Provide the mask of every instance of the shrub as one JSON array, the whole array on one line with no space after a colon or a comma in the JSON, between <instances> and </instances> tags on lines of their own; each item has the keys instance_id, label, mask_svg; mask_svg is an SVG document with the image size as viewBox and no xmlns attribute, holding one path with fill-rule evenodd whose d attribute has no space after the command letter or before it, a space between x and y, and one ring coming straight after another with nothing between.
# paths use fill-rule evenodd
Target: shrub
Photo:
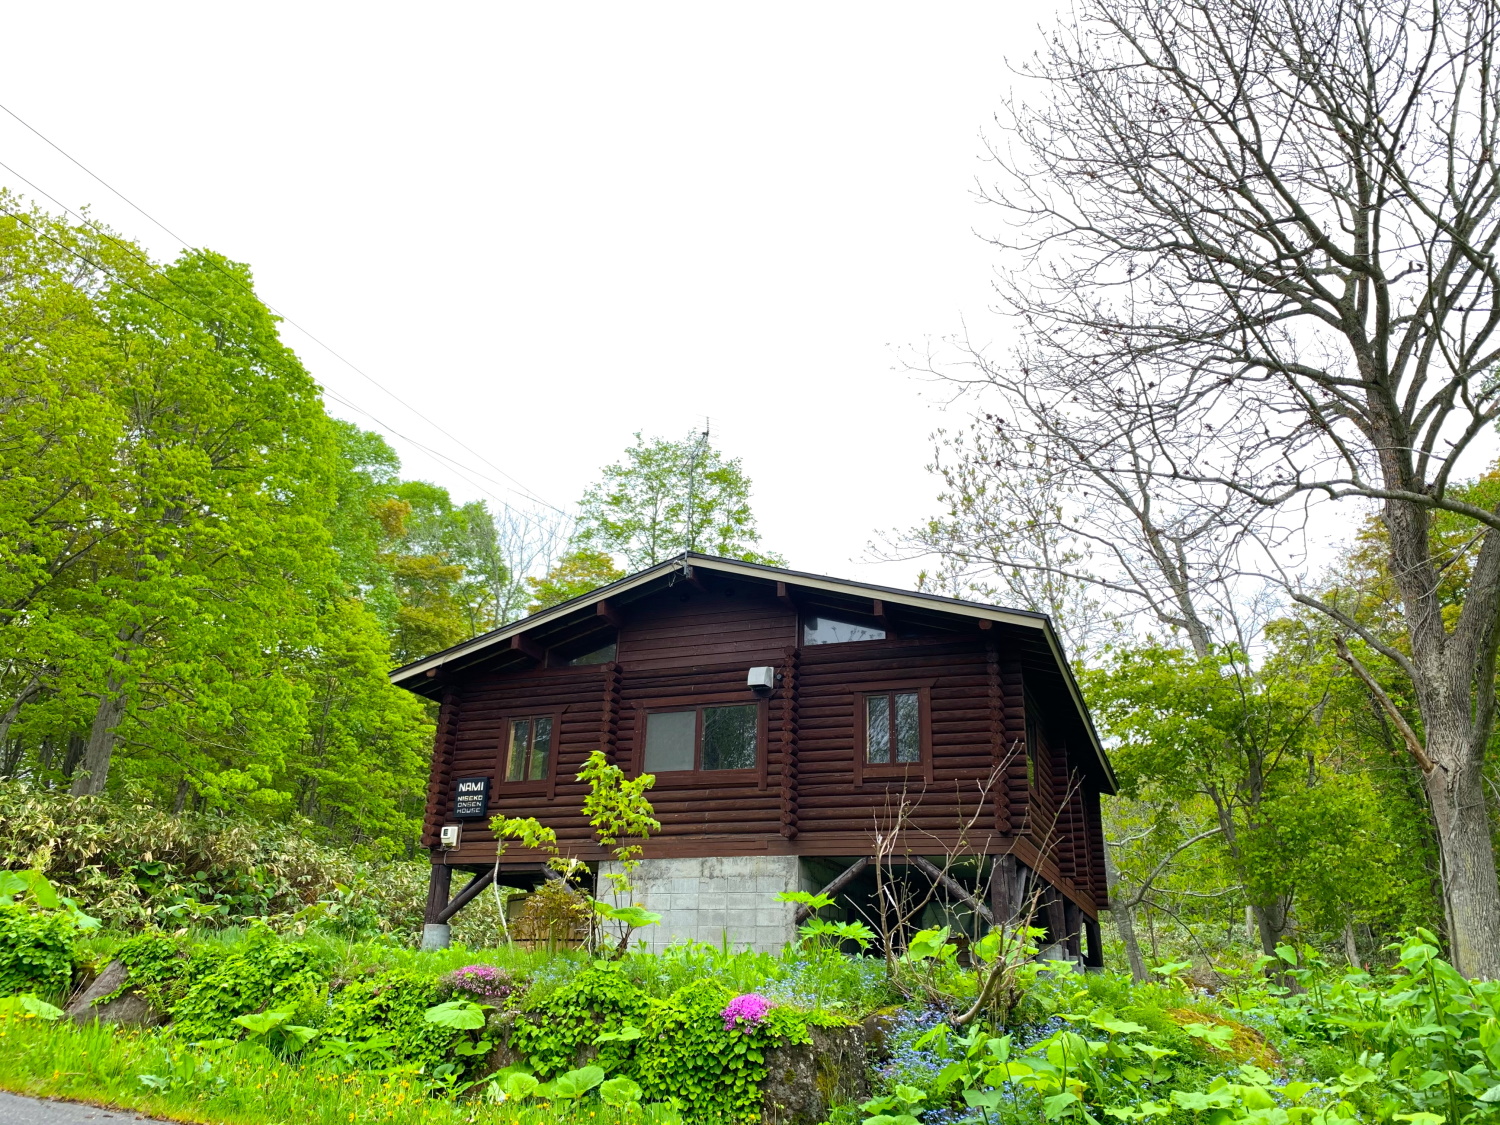
<instances>
[{"instance_id":1,"label":"shrub","mask_svg":"<svg viewBox=\"0 0 1500 1125\"><path fill-rule=\"evenodd\" d=\"M189 985L172 1009L174 1030L188 1040L241 1037L245 1030L234 1018L272 1008L297 1010L302 1016L295 1022L304 1023L313 1018L326 985L326 977L315 961L314 949L304 944L283 941L264 926L254 926L239 945L223 948L206 946L197 951L188 966Z\"/></svg>"},{"instance_id":2,"label":"shrub","mask_svg":"<svg viewBox=\"0 0 1500 1125\"><path fill-rule=\"evenodd\" d=\"M439 981L408 969L393 969L366 980L351 983L336 994L324 1031L326 1036L367 1043L380 1039L396 1061L429 1066L443 1062L463 1032L426 1021L426 1012L440 1001L441 986Z\"/></svg>"},{"instance_id":3,"label":"shrub","mask_svg":"<svg viewBox=\"0 0 1500 1125\"><path fill-rule=\"evenodd\" d=\"M648 996L621 971L617 963L597 963L576 974L571 981L554 990L529 992L521 1004L522 1017L516 1021L510 1041L529 1061L539 1074L550 1075L569 1069L582 1048L594 1045L601 1032L617 1030L625 1024L640 1025L648 1009ZM629 1053L629 1042L610 1042L600 1046L600 1064L612 1073Z\"/></svg>"},{"instance_id":4,"label":"shrub","mask_svg":"<svg viewBox=\"0 0 1500 1125\"><path fill-rule=\"evenodd\" d=\"M76 928L72 918L65 912L32 911L21 903L0 905L0 995L34 992L49 994L65 993L70 986Z\"/></svg>"}]
</instances>

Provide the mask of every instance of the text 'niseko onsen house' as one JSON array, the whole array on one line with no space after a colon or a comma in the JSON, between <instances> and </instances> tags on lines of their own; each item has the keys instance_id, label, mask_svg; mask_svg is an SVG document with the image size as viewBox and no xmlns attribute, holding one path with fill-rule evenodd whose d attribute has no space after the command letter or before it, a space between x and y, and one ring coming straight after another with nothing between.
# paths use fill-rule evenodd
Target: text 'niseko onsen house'
<instances>
[{"instance_id":1,"label":"text 'niseko onsen house'","mask_svg":"<svg viewBox=\"0 0 1500 1125\"><path fill-rule=\"evenodd\" d=\"M878 865L884 878L938 888L921 922L967 928L1014 921L1029 910L1055 953L1102 965L1098 918L1107 896L1099 795L1115 792L1111 769L1048 617L1043 615L687 552L614 583L401 668L391 675L397 685L440 702L423 836L432 864L426 942L445 943L446 922L493 877L496 853L491 816L533 817L555 830L562 850L597 872L613 863L580 810L587 788L575 778L591 751L601 750L628 775L654 774L648 795L662 828L646 842L631 898L663 919L635 935L656 948L687 939L774 952L794 938L799 908L776 897L787 891L825 891L837 899L823 917L871 920ZM545 856L508 841L498 875L503 886L536 887L544 877ZM455 868L480 875L449 900Z\"/></svg>"}]
</instances>

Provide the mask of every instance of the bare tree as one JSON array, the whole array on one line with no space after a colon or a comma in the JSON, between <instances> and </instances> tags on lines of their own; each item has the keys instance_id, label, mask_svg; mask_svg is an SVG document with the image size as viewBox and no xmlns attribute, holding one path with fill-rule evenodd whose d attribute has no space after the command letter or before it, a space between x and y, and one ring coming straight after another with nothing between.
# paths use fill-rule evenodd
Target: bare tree
<instances>
[{"instance_id":1,"label":"bare tree","mask_svg":"<svg viewBox=\"0 0 1500 1125\"><path fill-rule=\"evenodd\" d=\"M1095 423L1095 451L1079 457L1127 477L1129 440L1150 437L1149 475L1164 494L1229 496L1274 516L1282 529L1340 502L1378 503L1405 632L1395 644L1302 589L1293 592L1391 660L1411 681L1420 721L1401 731L1422 775L1436 826L1453 960L1467 976L1500 977L1500 897L1481 771L1494 720L1497 615L1500 611L1500 510L1467 502L1456 485L1477 467L1500 410L1500 262L1500 79L1495 56L1500 0L1409 3L1402 0L1085 0L1025 71L1044 94L1006 107L991 152L1001 172L989 196L1010 223L994 242L1020 258L999 287L1023 334L1016 364L1049 411ZM1437 588L1443 564L1431 528L1439 511L1473 523L1472 576L1462 608L1445 619ZM1391 716L1400 712L1372 677L1362 677Z\"/></svg>"}]
</instances>

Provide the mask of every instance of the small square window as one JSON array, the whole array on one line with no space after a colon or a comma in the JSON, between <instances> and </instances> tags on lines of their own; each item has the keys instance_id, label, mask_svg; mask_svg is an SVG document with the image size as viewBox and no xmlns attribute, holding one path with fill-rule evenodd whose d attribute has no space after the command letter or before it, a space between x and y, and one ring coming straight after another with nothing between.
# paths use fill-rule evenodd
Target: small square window
<instances>
[{"instance_id":1,"label":"small square window","mask_svg":"<svg viewBox=\"0 0 1500 1125\"><path fill-rule=\"evenodd\" d=\"M921 762L920 698L914 690L865 695L865 762L870 766L915 764Z\"/></svg>"},{"instance_id":2,"label":"small square window","mask_svg":"<svg viewBox=\"0 0 1500 1125\"><path fill-rule=\"evenodd\" d=\"M755 768L757 758L757 732L759 716L759 706L751 705L705 708L703 714L703 741L702 768L706 770Z\"/></svg>"},{"instance_id":3,"label":"small square window","mask_svg":"<svg viewBox=\"0 0 1500 1125\"><path fill-rule=\"evenodd\" d=\"M505 776L507 782L547 780L551 760L553 719L551 715L511 720Z\"/></svg>"},{"instance_id":4,"label":"small square window","mask_svg":"<svg viewBox=\"0 0 1500 1125\"><path fill-rule=\"evenodd\" d=\"M656 713L647 715L644 763L644 771L649 773L690 770L694 767L694 748L697 714L696 710Z\"/></svg>"}]
</instances>

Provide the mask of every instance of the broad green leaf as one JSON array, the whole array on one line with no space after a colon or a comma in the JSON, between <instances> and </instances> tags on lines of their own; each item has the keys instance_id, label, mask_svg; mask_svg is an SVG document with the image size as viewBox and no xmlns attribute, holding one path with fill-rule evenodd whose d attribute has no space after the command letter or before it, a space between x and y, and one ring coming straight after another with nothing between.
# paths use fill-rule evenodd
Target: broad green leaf
<instances>
[{"instance_id":1,"label":"broad green leaf","mask_svg":"<svg viewBox=\"0 0 1500 1125\"><path fill-rule=\"evenodd\" d=\"M537 1091L540 1084L539 1080L533 1075L527 1073L517 1072L507 1076L501 1084L501 1089L508 1099L522 1100L531 1096Z\"/></svg>"},{"instance_id":2,"label":"broad green leaf","mask_svg":"<svg viewBox=\"0 0 1500 1125\"><path fill-rule=\"evenodd\" d=\"M457 1029L471 1030L482 1028L485 1024L485 1018L482 1007L478 1004L470 1001L458 1000L437 1005L427 1010L424 1016L427 1022L441 1026Z\"/></svg>"},{"instance_id":3,"label":"broad green leaf","mask_svg":"<svg viewBox=\"0 0 1500 1125\"><path fill-rule=\"evenodd\" d=\"M618 1031L600 1033L595 1040L596 1045L608 1042L626 1042L641 1038L643 1033L640 1029L628 1023L624 1023Z\"/></svg>"},{"instance_id":4,"label":"broad green leaf","mask_svg":"<svg viewBox=\"0 0 1500 1125\"><path fill-rule=\"evenodd\" d=\"M600 1086L600 1098L608 1105L621 1108L638 1103L642 1095L642 1088L630 1078L623 1076L618 1076L603 1082Z\"/></svg>"},{"instance_id":5,"label":"broad green leaf","mask_svg":"<svg viewBox=\"0 0 1500 1125\"><path fill-rule=\"evenodd\" d=\"M553 1080L551 1084L555 1097L570 1100L580 1097L604 1081L605 1071L600 1066L590 1065L566 1073Z\"/></svg>"}]
</instances>

